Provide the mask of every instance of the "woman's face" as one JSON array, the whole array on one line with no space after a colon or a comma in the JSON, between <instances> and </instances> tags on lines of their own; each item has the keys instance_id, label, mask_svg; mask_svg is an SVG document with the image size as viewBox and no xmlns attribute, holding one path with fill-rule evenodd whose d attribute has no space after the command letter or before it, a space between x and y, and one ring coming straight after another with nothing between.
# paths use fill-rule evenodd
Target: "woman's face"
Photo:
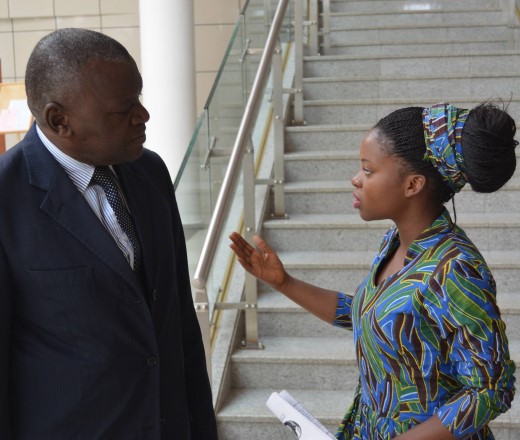
<instances>
[{"instance_id":1,"label":"woman's face","mask_svg":"<svg viewBox=\"0 0 520 440\"><path fill-rule=\"evenodd\" d=\"M386 153L378 139L377 133L372 129L363 140L360 147L360 168L358 172L352 179L352 184L355 188L353 194L354 198L353 203L354 208L358 209L362 219L367 221L372 220L391 219L395 222L404 211L408 200L405 196L405 182L402 173L402 163L400 159Z\"/></svg>"}]
</instances>

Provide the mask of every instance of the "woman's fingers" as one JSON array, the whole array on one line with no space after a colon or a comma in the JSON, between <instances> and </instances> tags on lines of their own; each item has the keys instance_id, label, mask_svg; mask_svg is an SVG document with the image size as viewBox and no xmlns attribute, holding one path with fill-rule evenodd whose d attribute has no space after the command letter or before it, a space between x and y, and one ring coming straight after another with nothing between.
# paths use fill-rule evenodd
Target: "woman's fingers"
<instances>
[{"instance_id":1,"label":"woman's fingers","mask_svg":"<svg viewBox=\"0 0 520 440\"><path fill-rule=\"evenodd\" d=\"M235 253L240 264L249 272L255 274L255 265L258 265L258 258L255 262L255 259L257 252L239 233L233 232L229 237L232 242L230 245L231 248Z\"/></svg>"},{"instance_id":2,"label":"woman's fingers","mask_svg":"<svg viewBox=\"0 0 520 440\"><path fill-rule=\"evenodd\" d=\"M282 264L277 255L260 236L254 236L253 240L255 247L251 246L240 234L233 232L230 236L231 242L230 247L235 252L237 259L244 269L263 281L269 284L278 285L283 282L285 272Z\"/></svg>"},{"instance_id":3,"label":"woman's fingers","mask_svg":"<svg viewBox=\"0 0 520 440\"><path fill-rule=\"evenodd\" d=\"M253 238L253 240L258 249L264 254L271 253L275 253L260 236L256 235Z\"/></svg>"},{"instance_id":4,"label":"woman's fingers","mask_svg":"<svg viewBox=\"0 0 520 440\"><path fill-rule=\"evenodd\" d=\"M242 258L246 258L250 256L253 251L252 245L249 245L245 239L237 233L233 232L230 236L232 242L230 246L237 255L238 257Z\"/></svg>"},{"instance_id":5,"label":"woman's fingers","mask_svg":"<svg viewBox=\"0 0 520 440\"><path fill-rule=\"evenodd\" d=\"M257 276L263 269L263 261L265 253L264 249L269 249L267 245L260 237L256 236L253 239L256 245L259 240L261 247L256 248L256 249L247 242L239 233L232 232L229 237L232 242L230 246L237 256L238 260L243 267Z\"/></svg>"}]
</instances>

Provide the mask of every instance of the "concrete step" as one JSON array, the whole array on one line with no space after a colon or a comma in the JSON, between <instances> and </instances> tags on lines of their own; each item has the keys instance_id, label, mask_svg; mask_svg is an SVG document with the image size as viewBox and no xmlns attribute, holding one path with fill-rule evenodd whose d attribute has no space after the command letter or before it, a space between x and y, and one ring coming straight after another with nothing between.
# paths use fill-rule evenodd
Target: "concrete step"
<instances>
[{"instance_id":1,"label":"concrete step","mask_svg":"<svg viewBox=\"0 0 520 440\"><path fill-rule=\"evenodd\" d=\"M272 392L281 390L270 388L268 389L233 389L217 414L217 420L220 440L237 440L241 439L256 440L279 440L295 438L272 413L265 404ZM349 406L354 396L354 389L334 391L318 391L314 389L294 389L286 388L293 397L299 401L333 433L335 433L338 425L346 410Z\"/></svg>"},{"instance_id":2,"label":"concrete step","mask_svg":"<svg viewBox=\"0 0 520 440\"><path fill-rule=\"evenodd\" d=\"M334 327L317 318L281 294L264 285L260 285L260 290L258 300L259 311L260 333L262 340L267 337L306 337L310 338L319 337L334 337L351 339L351 334L343 329ZM506 325L508 338L512 341L520 341L520 293L518 289L510 292L498 291L497 296L497 302L502 314L503 319ZM520 345L511 351L520 362ZM357 279L358 285L369 272L365 272L362 278ZM345 291L350 294L354 293L356 289ZM335 287L326 285L323 287Z\"/></svg>"},{"instance_id":3,"label":"concrete step","mask_svg":"<svg viewBox=\"0 0 520 440\"><path fill-rule=\"evenodd\" d=\"M323 250L342 251L376 251L385 233L394 224L389 220L372 221L368 222L361 219L358 214L289 214L289 218L281 220L268 220L263 223L263 236L270 243L276 243L277 251L319 251ZM520 213L489 213L477 215L460 211L457 215L457 224L463 228L468 236L481 251L488 250L516 250L520 241Z\"/></svg>"},{"instance_id":4,"label":"concrete step","mask_svg":"<svg viewBox=\"0 0 520 440\"><path fill-rule=\"evenodd\" d=\"M313 389L328 390L347 390L355 387L358 379L358 369L352 337L352 332L343 329L343 333L350 333L344 337L312 337L308 338L296 337L262 337L261 341L265 348L261 350L237 350L231 357L232 366L233 388L270 388L274 389L291 388L299 388L302 384L302 378L305 378L306 387Z\"/></svg>"},{"instance_id":5,"label":"concrete step","mask_svg":"<svg viewBox=\"0 0 520 440\"><path fill-rule=\"evenodd\" d=\"M504 51L502 52L484 52L476 54L459 52L442 53L426 52L420 56L412 54L406 55L369 56L365 55L337 55L307 56L304 60L304 77L319 77L344 76L352 78L363 78L367 76L400 76L407 77L421 75L439 75L443 77L456 74L467 74L470 78L473 74L500 73L508 74L519 71L520 65L520 53L516 51Z\"/></svg>"},{"instance_id":6,"label":"concrete step","mask_svg":"<svg viewBox=\"0 0 520 440\"><path fill-rule=\"evenodd\" d=\"M217 418L220 440L235 440L240 439L257 440L274 439L278 440L294 438L290 432L283 425L270 411L265 404L272 392L281 390L269 388L267 389L233 389L217 414ZM352 401L354 394L354 389L346 390L293 389L286 387L287 391L318 419L324 425L334 434L338 425ZM510 410L496 418L490 424L496 439L504 440L509 439L517 439L520 431L520 402L515 400Z\"/></svg>"},{"instance_id":7,"label":"concrete step","mask_svg":"<svg viewBox=\"0 0 520 440\"><path fill-rule=\"evenodd\" d=\"M448 102L460 108L471 109L487 98L455 96L447 90L446 95L439 95L435 102L423 98L383 99L374 100L366 99L354 99L316 100L304 101L304 117L308 125L335 124L347 123L352 124L360 124L368 122L376 124L378 120L399 108L411 106L417 106L424 107L439 102ZM505 94L501 96L487 96L490 100L497 99L507 103L508 113L516 120L520 119L520 95L511 98Z\"/></svg>"},{"instance_id":8,"label":"concrete step","mask_svg":"<svg viewBox=\"0 0 520 440\"><path fill-rule=\"evenodd\" d=\"M320 390L350 390L355 388L358 380L359 371L356 359L355 348L351 332L347 330L342 330L349 334L342 337L261 337L264 346L263 350L247 350L239 349L233 353L231 358L233 375L232 388L267 389L273 389L278 390L288 388L296 389L302 386L302 378L305 378L305 388ZM511 356L516 363L520 360L520 342L510 337L509 347L511 351Z\"/></svg>"},{"instance_id":9,"label":"concrete step","mask_svg":"<svg viewBox=\"0 0 520 440\"><path fill-rule=\"evenodd\" d=\"M357 174L360 168L359 149L357 145L356 148L339 150L320 150L316 147L314 151L301 151L285 153L284 158L285 181L289 182L331 180L338 180L350 182L350 179Z\"/></svg>"},{"instance_id":10,"label":"concrete step","mask_svg":"<svg viewBox=\"0 0 520 440\"><path fill-rule=\"evenodd\" d=\"M351 151L359 150L360 143L372 126L366 122L363 124L354 125L342 124L331 124L292 126L286 126L285 131L285 148L286 152L304 152L334 150L340 153L346 150Z\"/></svg>"},{"instance_id":11,"label":"concrete step","mask_svg":"<svg viewBox=\"0 0 520 440\"><path fill-rule=\"evenodd\" d=\"M496 52L505 51L511 49L512 45L511 40L504 38L499 38L493 41L476 39L471 41L463 42L455 42L451 40L442 41L438 40L419 43L415 43L414 40L373 44L371 42L357 43L335 43L327 48L322 44L319 52L323 55L339 55L362 56L370 55L375 56L382 56L423 55L425 51L432 52L437 52L441 50L445 50L449 52L455 52L462 51L467 54L478 54L482 52Z\"/></svg>"},{"instance_id":12,"label":"concrete step","mask_svg":"<svg viewBox=\"0 0 520 440\"><path fill-rule=\"evenodd\" d=\"M385 12L382 12L372 7L370 12L366 12L352 13L351 11L343 12L331 12L329 20L331 29L365 29L377 27L381 28L386 27L404 27L412 25L425 27L436 26L481 26L502 24L506 24L504 14L500 8L494 8L475 10L462 9L456 10L448 10L440 8L436 10L407 10L403 9Z\"/></svg>"},{"instance_id":13,"label":"concrete step","mask_svg":"<svg viewBox=\"0 0 520 440\"><path fill-rule=\"evenodd\" d=\"M286 212L290 215L301 213L310 214L321 214L325 213L332 214L356 214L357 210L352 207L352 187L350 181L350 176L345 176L345 180L329 181L289 182L285 185L286 200ZM464 213L474 214L507 212L514 213L520 212L520 185L515 175L506 185L497 192L489 194L476 193L466 186L455 198L456 209L459 214Z\"/></svg>"},{"instance_id":14,"label":"concrete step","mask_svg":"<svg viewBox=\"0 0 520 440\"><path fill-rule=\"evenodd\" d=\"M273 337L325 338L332 337L347 339L352 339L352 334L341 328L335 327L329 324L309 313L293 302L289 300L283 295L270 289L267 285L259 284L258 307L259 333L263 342L264 338ZM360 282L362 278L357 279Z\"/></svg>"},{"instance_id":15,"label":"concrete step","mask_svg":"<svg viewBox=\"0 0 520 440\"><path fill-rule=\"evenodd\" d=\"M332 0L330 3L331 12L336 13L347 12L352 15L367 14L376 12L380 14L389 13L415 12L420 13L448 12L459 13L465 11L484 11L495 10L501 6L499 0L436 0L425 2L413 2L401 0L394 1L382 0L363 1L341 0Z\"/></svg>"},{"instance_id":16,"label":"concrete step","mask_svg":"<svg viewBox=\"0 0 520 440\"><path fill-rule=\"evenodd\" d=\"M290 182L299 181L303 180L308 181L322 180L326 178L331 179L344 180L352 177L359 171L359 148L348 150L333 150L329 151L323 150L296 152L292 152L284 154L285 174L285 181Z\"/></svg>"},{"instance_id":17,"label":"concrete step","mask_svg":"<svg viewBox=\"0 0 520 440\"><path fill-rule=\"evenodd\" d=\"M318 251L309 250L304 252L280 252L279 255L287 270L297 278L302 279L312 284L348 292L354 292L358 284L366 277L375 253L374 250L366 251ZM520 283L520 250L505 251L483 250L481 251L495 277L497 284L497 290L501 292L516 292Z\"/></svg>"},{"instance_id":18,"label":"concrete step","mask_svg":"<svg viewBox=\"0 0 520 440\"><path fill-rule=\"evenodd\" d=\"M411 41L418 42L429 42L441 39L441 41L450 42L459 41L468 42L476 40L479 41L487 41L506 40L512 37L512 30L503 24L481 26L476 26L460 24L457 26L432 26L428 25L416 26L398 26L392 27L385 24L384 27L380 25L373 25L367 28L353 29L346 27L330 28L330 41L332 45L340 45L362 43L378 44L398 43L402 43L406 44Z\"/></svg>"},{"instance_id":19,"label":"concrete step","mask_svg":"<svg viewBox=\"0 0 520 440\"><path fill-rule=\"evenodd\" d=\"M390 76L372 76L363 78L331 77L305 78L304 83L304 100L331 100L340 97L346 99L369 99L373 100L386 99L415 99L420 98L429 102L437 102L440 98L456 91L457 96L471 96L475 98L480 97L504 97L519 96L520 71L514 71L507 74L491 74L481 75L477 72L472 76L468 78L467 74L462 74L447 76L431 76L427 75L414 77Z\"/></svg>"}]
</instances>

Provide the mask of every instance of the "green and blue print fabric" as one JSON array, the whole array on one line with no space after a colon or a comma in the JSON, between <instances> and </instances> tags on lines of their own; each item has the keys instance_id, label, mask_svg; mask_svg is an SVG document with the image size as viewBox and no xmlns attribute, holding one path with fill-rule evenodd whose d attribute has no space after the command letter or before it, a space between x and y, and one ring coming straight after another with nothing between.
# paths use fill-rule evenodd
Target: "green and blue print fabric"
<instances>
[{"instance_id":1,"label":"green and blue print fabric","mask_svg":"<svg viewBox=\"0 0 520 440\"><path fill-rule=\"evenodd\" d=\"M337 439L388 440L437 414L456 439L489 440L494 438L487 423L509 408L514 395L514 363L510 360L504 324L497 306L495 281L484 259L462 229L452 223L447 210L414 241L407 253L403 269L376 285L376 278L379 267L399 246L399 235L395 226L387 233L373 262L370 274L358 288L354 297L339 292L335 325L353 330L361 382L354 400L338 430Z\"/></svg>"}]
</instances>

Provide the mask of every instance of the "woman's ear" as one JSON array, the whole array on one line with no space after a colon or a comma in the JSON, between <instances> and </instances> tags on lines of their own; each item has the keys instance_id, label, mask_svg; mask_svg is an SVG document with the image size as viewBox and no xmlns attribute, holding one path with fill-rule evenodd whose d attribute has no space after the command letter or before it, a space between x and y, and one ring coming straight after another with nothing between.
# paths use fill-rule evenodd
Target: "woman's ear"
<instances>
[{"instance_id":1,"label":"woman's ear","mask_svg":"<svg viewBox=\"0 0 520 440\"><path fill-rule=\"evenodd\" d=\"M416 174L410 174L405 179L405 185L404 189L405 193L405 197L411 197L416 195L420 193L426 186L426 179L424 175Z\"/></svg>"},{"instance_id":2,"label":"woman's ear","mask_svg":"<svg viewBox=\"0 0 520 440\"><path fill-rule=\"evenodd\" d=\"M53 102L46 104L43 110L42 115L45 125L57 136L63 138L70 137L72 134L72 130L69 124L69 120L63 108L60 104Z\"/></svg>"}]
</instances>

